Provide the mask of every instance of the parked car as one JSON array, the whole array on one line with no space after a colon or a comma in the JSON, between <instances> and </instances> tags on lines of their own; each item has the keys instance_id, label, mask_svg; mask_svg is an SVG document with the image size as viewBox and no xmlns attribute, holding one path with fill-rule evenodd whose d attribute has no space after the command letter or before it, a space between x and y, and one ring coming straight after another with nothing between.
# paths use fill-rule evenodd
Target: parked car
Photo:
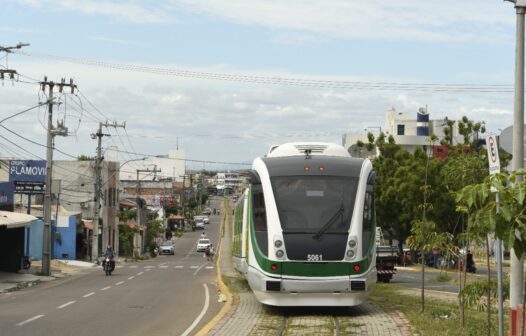
<instances>
[{"instance_id":1,"label":"parked car","mask_svg":"<svg viewBox=\"0 0 526 336\"><path fill-rule=\"evenodd\" d=\"M203 214L207 215L211 215L212 213L212 212L211 208L205 208L207 209L203 210Z\"/></svg>"},{"instance_id":2,"label":"parked car","mask_svg":"<svg viewBox=\"0 0 526 336\"><path fill-rule=\"evenodd\" d=\"M210 245L210 240L205 238L201 238L203 239L199 239L197 243L196 250L198 252L204 252Z\"/></svg>"},{"instance_id":3,"label":"parked car","mask_svg":"<svg viewBox=\"0 0 526 336\"><path fill-rule=\"evenodd\" d=\"M173 242L169 240L165 240L167 241L163 241L160 245L159 254L167 254L174 255L175 253Z\"/></svg>"}]
</instances>

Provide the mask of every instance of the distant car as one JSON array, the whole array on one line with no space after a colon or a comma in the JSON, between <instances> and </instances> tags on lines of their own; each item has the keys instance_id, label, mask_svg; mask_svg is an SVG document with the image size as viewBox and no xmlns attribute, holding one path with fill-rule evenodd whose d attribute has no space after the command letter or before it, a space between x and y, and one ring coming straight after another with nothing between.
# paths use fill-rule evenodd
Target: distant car
<instances>
[{"instance_id":1,"label":"distant car","mask_svg":"<svg viewBox=\"0 0 526 336\"><path fill-rule=\"evenodd\" d=\"M198 219L199 221L203 221L205 225L206 224L210 224L209 217L206 215L201 215L197 216L194 216L194 219L197 223Z\"/></svg>"},{"instance_id":2,"label":"distant car","mask_svg":"<svg viewBox=\"0 0 526 336\"><path fill-rule=\"evenodd\" d=\"M203 229L205 228L205 224L203 219L198 219L200 218L196 219L195 218L194 224L195 222L195 228L198 229Z\"/></svg>"},{"instance_id":3,"label":"distant car","mask_svg":"<svg viewBox=\"0 0 526 336\"><path fill-rule=\"evenodd\" d=\"M203 214L207 215L211 215L212 214L212 210L209 208L205 208L207 209L203 210Z\"/></svg>"},{"instance_id":4,"label":"distant car","mask_svg":"<svg viewBox=\"0 0 526 336\"><path fill-rule=\"evenodd\" d=\"M167 254L174 255L175 253L174 246L172 241L166 240L168 241L163 241L160 245L159 254Z\"/></svg>"},{"instance_id":5,"label":"distant car","mask_svg":"<svg viewBox=\"0 0 526 336\"><path fill-rule=\"evenodd\" d=\"M211 246L210 245L210 240L205 238L201 238L203 239L199 239L197 244L196 251L198 252L202 252L206 251L207 247Z\"/></svg>"}]
</instances>

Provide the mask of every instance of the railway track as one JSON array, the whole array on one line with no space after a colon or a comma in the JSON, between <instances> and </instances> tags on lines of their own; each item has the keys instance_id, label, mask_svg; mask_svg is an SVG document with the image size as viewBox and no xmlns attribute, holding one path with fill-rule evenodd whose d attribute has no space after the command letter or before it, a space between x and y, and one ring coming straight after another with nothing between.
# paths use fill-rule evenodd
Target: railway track
<instances>
[{"instance_id":1,"label":"railway track","mask_svg":"<svg viewBox=\"0 0 526 336\"><path fill-rule=\"evenodd\" d=\"M338 336L348 334L342 329L341 321L347 317L338 314L327 314L320 311L303 311L303 308L298 312L289 312L285 309L277 310L279 309L269 309L255 328L251 331L250 335L267 336L301 336L305 335L328 336Z\"/></svg>"}]
</instances>

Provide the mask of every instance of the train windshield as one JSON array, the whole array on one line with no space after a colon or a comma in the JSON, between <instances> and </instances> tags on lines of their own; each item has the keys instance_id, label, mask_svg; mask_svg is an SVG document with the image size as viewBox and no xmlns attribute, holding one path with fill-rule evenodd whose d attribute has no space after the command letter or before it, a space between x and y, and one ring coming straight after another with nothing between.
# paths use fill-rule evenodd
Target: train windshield
<instances>
[{"instance_id":1,"label":"train windshield","mask_svg":"<svg viewBox=\"0 0 526 336\"><path fill-rule=\"evenodd\" d=\"M354 177L336 176L277 176L271 178L274 193L281 223L284 233L311 233L317 236L324 234L347 234L349 229L357 190L358 179Z\"/></svg>"}]
</instances>

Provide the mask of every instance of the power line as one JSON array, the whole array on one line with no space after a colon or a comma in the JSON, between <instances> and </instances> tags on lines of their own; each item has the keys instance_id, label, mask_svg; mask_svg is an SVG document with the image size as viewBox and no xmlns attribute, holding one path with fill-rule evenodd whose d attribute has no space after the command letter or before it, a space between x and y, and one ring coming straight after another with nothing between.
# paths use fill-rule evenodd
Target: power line
<instances>
[{"instance_id":1,"label":"power line","mask_svg":"<svg viewBox=\"0 0 526 336\"><path fill-rule=\"evenodd\" d=\"M30 53L22 51L13 51L21 55L72 63L128 71L154 74L159 75L181 77L197 79L226 81L262 84L292 86L319 88L346 89L357 90L409 90L418 91L451 92L510 93L514 91L513 86L505 84L475 84L471 83L461 84L435 83L417 83L358 81L328 80L274 76L261 76L193 71L177 69L118 63L108 62L84 58L77 58L37 53Z\"/></svg>"},{"instance_id":2,"label":"power line","mask_svg":"<svg viewBox=\"0 0 526 336\"><path fill-rule=\"evenodd\" d=\"M159 157L155 155L142 153L138 153L125 151L117 149L115 151L122 153L134 154L134 155L150 157L155 158L167 159L172 160L190 162L202 163L215 164L221 164L236 165L240 165L249 166L252 164L250 163L231 162L215 161L202 160L192 159L175 158L165 157Z\"/></svg>"}]
</instances>

